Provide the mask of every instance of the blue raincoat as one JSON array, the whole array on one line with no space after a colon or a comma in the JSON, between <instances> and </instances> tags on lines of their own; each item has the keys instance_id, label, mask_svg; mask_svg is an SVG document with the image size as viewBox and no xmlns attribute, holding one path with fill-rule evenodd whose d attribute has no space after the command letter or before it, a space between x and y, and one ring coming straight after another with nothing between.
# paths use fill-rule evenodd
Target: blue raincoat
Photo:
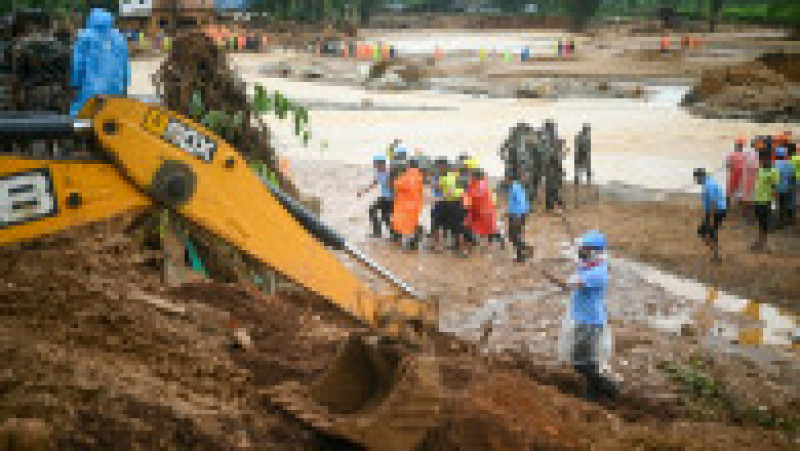
<instances>
[{"instance_id":1,"label":"blue raincoat","mask_svg":"<svg viewBox=\"0 0 800 451\"><path fill-rule=\"evenodd\" d=\"M521 183L517 181L513 181L510 186L508 200L508 213L512 215L523 216L528 214L528 203L524 188Z\"/></svg>"},{"instance_id":2,"label":"blue raincoat","mask_svg":"<svg viewBox=\"0 0 800 451\"><path fill-rule=\"evenodd\" d=\"M87 28L81 31L74 43L70 79L72 87L78 89L78 97L70 109L70 114L74 116L78 114L88 100L94 95L124 95L127 87L130 82L130 65L126 40L119 31L113 27L114 19L110 13L102 9L92 9L87 22Z\"/></svg>"}]
</instances>

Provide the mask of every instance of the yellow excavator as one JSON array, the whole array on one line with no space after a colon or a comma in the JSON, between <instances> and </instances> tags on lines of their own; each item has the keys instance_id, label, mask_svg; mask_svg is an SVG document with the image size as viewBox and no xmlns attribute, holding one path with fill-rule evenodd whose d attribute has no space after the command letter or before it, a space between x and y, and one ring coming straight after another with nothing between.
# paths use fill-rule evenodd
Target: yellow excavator
<instances>
[{"instance_id":1,"label":"yellow excavator","mask_svg":"<svg viewBox=\"0 0 800 451\"><path fill-rule=\"evenodd\" d=\"M90 136L92 159L36 159L28 155L0 151L0 246L21 242L131 211L157 206L169 209L201 229L209 232L293 282L318 295L368 326L374 333L350 336L340 347L337 356L316 381L307 386L291 381L265 390L268 400L311 427L372 449L411 450L438 421L441 392L435 357L421 352L408 352L396 343L418 342L426 330L436 329L437 305L418 296L415 291L359 252L280 190L263 182L232 147L201 125L162 107L129 98L108 96L92 98L77 117L20 113L0 114L0 143L16 138ZM341 252L364 265L390 283L397 294L379 294L367 286L338 257Z\"/></svg>"}]
</instances>

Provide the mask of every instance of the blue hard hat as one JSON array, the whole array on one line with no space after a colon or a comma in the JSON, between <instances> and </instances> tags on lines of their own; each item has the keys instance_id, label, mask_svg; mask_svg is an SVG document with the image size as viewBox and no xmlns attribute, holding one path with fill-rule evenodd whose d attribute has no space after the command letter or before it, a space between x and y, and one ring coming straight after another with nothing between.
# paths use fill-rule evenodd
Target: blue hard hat
<instances>
[{"instance_id":1,"label":"blue hard hat","mask_svg":"<svg viewBox=\"0 0 800 451\"><path fill-rule=\"evenodd\" d=\"M373 163L384 163L386 162L386 158L384 155L378 154L380 155L375 155L373 158Z\"/></svg>"},{"instance_id":2,"label":"blue hard hat","mask_svg":"<svg viewBox=\"0 0 800 451\"><path fill-rule=\"evenodd\" d=\"M401 147L395 150L395 156L398 157L404 157L407 155L407 151L405 148Z\"/></svg>"},{"instance_id":3,"label":"blue hard hat","mask_svg":"<svg viewBox=\"0 0 800 451\"><path fill-rule=\"evenodd\" d=\"M787 149L782 147L781 148L777 148L775 151L775 155L778 157L782 157L780 158L786 157L787 153Z\"/></svg>"},{"instance_id":4,"label":"blue hard hat","mask_svg":"<svg viewBox=\"0 0 800 451\"><path fill-rule=\"evenodd\" d=\"M606 240L604 235L600 232L596 230L592 230L585 233L580 239L580 246L597 249L604 249L606 244Z\"/></svg>"}]
</instances>

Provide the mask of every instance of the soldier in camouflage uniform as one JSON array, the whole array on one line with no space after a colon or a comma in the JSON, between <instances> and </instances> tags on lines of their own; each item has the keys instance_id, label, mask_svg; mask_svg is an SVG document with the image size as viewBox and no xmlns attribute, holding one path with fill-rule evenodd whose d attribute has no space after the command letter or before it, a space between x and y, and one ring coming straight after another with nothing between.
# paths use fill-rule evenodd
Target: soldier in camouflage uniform
<instances>
[{"instance_id":1,"label":"soldier in camouflage uniform","mask_svg":"<svg viewBox=\"0 0 800 451\"><path fill-rule=\"evenodd\" d=\"M584 124L582 130L575 137L575 145L574 166L575 170L574 177L574 182L576 185L580 183L581 175L585 173L587 181L587 185L591 185L591 147L590 124Z\"/></svg>"},{"instance_id":2,"label":"soldier in camouflage uniform","mask_svg":"<svg viewBox=\"0 0 800 451\"><path fill-rule=\"evenodd\" d=\"M563 161L565 153L565 141L560 139L555 139L550 150L545 157L545 177L546 211L552 211L556 203L563 208L564 204L561 195L561 189L563 185L564 172L563 167Z\"/></svg>"},{"instance_id":3,"label":"soldier in camouflage uniform","mask_svg":"<svg viewBox=\"0 0 800 451\"><path fill-rule=\"evenodd\" d=\"M577 206L579 197L578 194L582 174L586 174L586 182L587 186L591 186L591 179L592 175L591 168L591 147L590 124L584 124L582 130L575 137L574 173L575 203Z\"/></svg>"}]
</instances>

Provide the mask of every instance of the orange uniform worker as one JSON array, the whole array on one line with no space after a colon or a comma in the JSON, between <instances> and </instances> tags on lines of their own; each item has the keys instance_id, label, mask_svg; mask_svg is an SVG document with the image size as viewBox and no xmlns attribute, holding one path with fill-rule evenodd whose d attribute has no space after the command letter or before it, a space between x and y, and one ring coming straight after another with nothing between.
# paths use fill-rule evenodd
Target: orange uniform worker
<instances>
[{"instance_id":1,"label":"orange uniform worker","mask_svg":"<svg viewBox=\"0 0 800 451\"><path fill-rule=\"evenodd\" d=\"M485 173L482 169L478 168L472 171L472 177L468 186L467 195L469 199L469 203L467 219L467 225L474 234L488 236L496 233L497 217L491 190Z\"/></svg>"},{"instance_id":2,"label":"orange uniform worker","mask_svg":"<svg viewBox=\"0 0 800 451\"><path fill-rule=\"evenodd\" d=\"M394 183L395 198L392 221L392 229L397 235L404 236L413 235L409 246L413 249L417 248L422 235L422 229L419 223L423 202L423 175L419 168L419 160L411 158L408 169L398 176Z\"/></svg>"}]
</instances>

